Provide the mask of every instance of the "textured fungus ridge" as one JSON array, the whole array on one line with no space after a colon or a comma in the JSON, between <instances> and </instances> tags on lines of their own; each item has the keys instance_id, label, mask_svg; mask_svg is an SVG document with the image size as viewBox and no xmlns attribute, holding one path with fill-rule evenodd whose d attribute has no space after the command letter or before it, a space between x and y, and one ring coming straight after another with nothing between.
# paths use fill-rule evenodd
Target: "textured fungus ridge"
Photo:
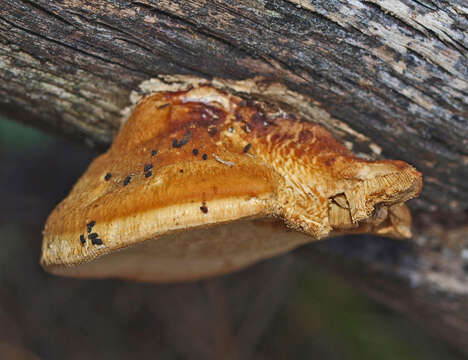
<instances>
[{"instance_id":1,"label":"textured fungus ridge","mask_svg":"<svg viewBox=\"0 0 468 360\"><path fill-rule=\"evenodd\" d=\"M409 237L411 217L404 202L418 195L421 189L421 174L405 162L388 160L372 162L356 158L321 126L297 118L271 105L240 98L207 85L199 85L186 91L156 93L142 99L120 132L110 150L96 159L75 186L70 194L50 215L45 228L41 263L47 270L58 274L81 277L119 277L150 281L183 281L232 271L264 258L290 250L304 243L343 233L372 233L401 238Z\"/></svg>"}]
</instances>

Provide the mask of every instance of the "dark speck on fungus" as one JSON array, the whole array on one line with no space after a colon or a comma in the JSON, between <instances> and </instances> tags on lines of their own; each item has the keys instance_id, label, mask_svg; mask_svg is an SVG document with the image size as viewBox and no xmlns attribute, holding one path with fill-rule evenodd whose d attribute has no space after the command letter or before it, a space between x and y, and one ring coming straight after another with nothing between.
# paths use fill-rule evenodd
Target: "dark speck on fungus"
<instances>
[{"instance_id":1,"label":"dark speck on fungus","mask_svg":"<svg viewBox=\"0 0 468 360\"><path fill-rule=\"evenodd\" d=\"M88 238L91 240L98 238L99 235L96 233L92 233L88 235Z\"/></svg>"},{"instance_id":2,"label":"dark speck on fungus","mask_svg":"<svg viewBox=\"0 0 468 360\"><path fill-rule=\"evenodd\" d=\"M217 126L212 125L210 127L209 125L207 132L208 130L208 134L211 136L214 136L218 131L219 130L215 127Z\"/></svg>"},{"instance_id":3,"label":"dark speck on fungus","mask_svg":"<svg viewBox=\"0 0 468 360\"><path fill-rule=\"evenodd\" d=\"M153 156L157 155L158 151L159 150L152 150L151 155Z\"/></svg>"},{"instance_id":4,"label":"dark speck on fungus","mask_svg":"<svg viewBox=\"0 0 468 360\"><path fill-rule=\"evenodd\" d=\"M202 156L203 160L207 160L208 157L207 154L203 154Z\"/></svg>"},{"instance_id":5,"label":"dark speck on fungus","mask_svg":"<svg viewBox=\"0 0 468 360\"><path fill-rule=\"evenodd\" d=\"M191 136L191 132L189 131L187 131L184 135L184 136L180 142L176 139L173 140L173 147L178 148L182 147L184 145L190 140Z\"/></svg>"},{"instance_id":6,"label":"dark speck on fungus","mask_svg":"<svg viewBox=\"0 0 468 360\"><path fill-rule=\"evenodd\" d=\"M80 235L80 240L83 246L86 242L86 240L83 234Z\"/></svg>"},{"instance_id":7,"label":"dark speck on fungus","mask_svg":"<svg viewBox=\"0 0 468 360\"><path fill-rule=\"evenodd\" d=\"M198 149L194 148L196 149L193 149L192 154L193 152L193 155L197 156L199 152Z\"/></svg>"},{"instance_id":8,"label":"dark speck on fungus","mask_svg":"<svg viewBox=\"0 0 468 360\"><path fill-rule=\"evenodd\" d=\"M123 184L125 186L126 186L130 183L131 179L131 176L127 176L124 181Z\"/></svg>"},{"instance_id":9,"label":"dark speck on fungus","mask_svg":"<svg viewBox=\"0 0 468 360\"><path fill-rule=\"evenodd\" d=\"M249 143L244 147L243 152L246 153L248 152L251 146L251 143Z\"/></svg>"},{"instance_id":10,"label":"dark speck on fungus","mask_svg":"<svg viewBox=\"0 0 468 360\"><path fill-rule=\"evenodd\" d=\"M107 172L104 178L106 181L110 180L111 176L112 176L110 172Z\"/></svg>"},{"instance_id":11,"label":"dark speck on fungus","mask_svg":"<svg viewBox=\"0 0 468 360\"><path fill-rule=\"evenodd\" d=\"M92 244L95 245L102 245L103 243L101 239L99 238L95 238L91 240Z\"/></svg>"},{"instance_id":12,"label":"dark speck on fungus","mask_svg":"<svg viewBox=\"0 0 468 360\"><path fill-rule=\"evenodd\" d=\"M200 208L201 211L205 214L209 213L208 212L208 208L204 205L203 204Z\"/></svg>"},{"instance_id":13,"label":"dark speck on fungus","mask_svg":"<svg viewBox=\"0 0 468 360\"><path fill-rule=\"evenodd\" d=\"M96 222L94 220L90 221L87 225L87 232L90 233L91 233L92 229L94 226Z\"/></svg>"},{"instance_id":14,"label":"dark speck on fungus","mask_svg":"<svg viewBox=\"0 0 468 360\"><path fill-rule=\"evenodd\" d=\"M152 171L148 171L145 173L145 177L148 178L151 176L152 176Z\"/></svg>"},{"instance_id":15,"label":"dark speck on fungus","mask_svg":"<svg viewBox=\"0 0 468 360\"><path fill-rule=\"evenodd\" d=\"M170 105L170 103L166 103L166 104L161 105L157 107L158 111L160 109L162 109Z\"/></svg>"},{"instance_id":16,"label":"dark speck on fungus","mask_svg":"<svg viewBox=\"0 0 468 360\"><path fill-rule=\"evenodd\" d=\"M153 168L153 165L151 164L145 164L144 167L144 172L146 172Z\"/></svg>"}]
</instances>

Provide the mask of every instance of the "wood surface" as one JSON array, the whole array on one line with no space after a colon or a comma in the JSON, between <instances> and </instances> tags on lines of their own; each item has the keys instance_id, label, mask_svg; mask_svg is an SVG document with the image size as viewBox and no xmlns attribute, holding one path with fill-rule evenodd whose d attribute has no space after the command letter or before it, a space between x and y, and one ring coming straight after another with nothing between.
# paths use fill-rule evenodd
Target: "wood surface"
<instances>
[{"instance_id":1,"label":"wood surface","mask_svg":"<svg viewBox=\"0 0 468 360\"><path fill-rule=\"evenodd\" d=\"M468 280L463 250L467 250L468 169L467 6L465 1L398 0L340 1L334 0L318 2L295 0L285 1L182 1L133 1L119 0L95 1L74 0L50 1L3 0L0 10L0 112L9 117L66 137L98 150L108 147L119 128L122 110L131 103L130 95L145 80L167 74L188 74L206 78L243 79L259 76L282 83L290 89L311 99L332 118L348 125L353 131L370 139L365 147L356 141L353 151L375 158L382 157L407 161L424 174L424 189L420 200L412 203L416 216L415 237L411 244L376 240L360 243L355 240L323 244L326 249L318 256L337 270L348 264L343 274L374 297L409 316L468 355Z\"/></svg>"}]
</instances>

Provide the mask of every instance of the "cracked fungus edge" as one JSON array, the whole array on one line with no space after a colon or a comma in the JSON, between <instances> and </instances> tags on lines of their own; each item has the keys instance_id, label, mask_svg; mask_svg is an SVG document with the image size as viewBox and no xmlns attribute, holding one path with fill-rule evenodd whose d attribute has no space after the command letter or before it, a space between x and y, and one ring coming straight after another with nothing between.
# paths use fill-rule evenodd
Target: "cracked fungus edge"
<instances>
[{"instance_id":1,"label":"cracked fungus edge","mask_svg":"<svg viewBox=\"0 0 468 360\"><path fill-rule=\"evenodd\" d=\"M120 111L120 127L129 119L137 103L145 96L158 92L164 92L185 91L192 87L197 87L204 84L208 84L218 89L243 97L251 97L257 100L286 106L292 108L294 113L309 121L317 123L325 127L352 152L354 146L353 141L349 141L349 137L360 143L366 143L369 152L354 153L359 157L371 160L381 158L382 149L368 137L354 130L347 124L331 116L327 111L322 108L320 103L305 95L296 92L277 82L269 81L262 77L256 77L243 80L235 80L216 78L211 80L191 75L161 75L157 77L145 80L140 83L137 90L132 90L129 97L130 105Z\"/></svg>"}]
</instances>

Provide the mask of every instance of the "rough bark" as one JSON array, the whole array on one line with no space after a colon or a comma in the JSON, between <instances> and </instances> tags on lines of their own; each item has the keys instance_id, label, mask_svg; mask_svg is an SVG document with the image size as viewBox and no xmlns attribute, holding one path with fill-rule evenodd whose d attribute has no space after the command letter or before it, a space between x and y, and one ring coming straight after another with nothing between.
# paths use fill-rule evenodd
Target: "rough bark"
<instances>
[{"instance_id":1,"label":"rough bark","mask_svg":"<svg viewBox=\"0 0 468 360\"><path fill-rule=\"evenodd\" d=\"M118 127L119 112L129 101L128 95L140 82L160 74L195 74L200 76L242 79L261 75L282 82L292 89L316 99L332 117L337 118L371 139L382 149L382 156L407 160L425 174L425 188L420 207L466 209L468 205L468 149L467 108L466 6L460 1L393 1L379 0L350 2L326 1L315 4L304 0L278 1L123 1L111 0L100 2L65 0L60 2L4 0L0 12L0 109L9 116L86 141L90 145L108 145ZM366 148L360 150L375 155Z\"/></svg>"},{"instance_id":2,"label":"rough bark","mask_svg":"<svg viewBox=\"0 0 468 360\"><path fill-rule=\"evenodd\" d=\"M466 252L466 210L468 206L468 164L467 7L463 1L416 1L404 0L332 1L314 2L302 0L279 1L202 1L111 0L96 2L78 0L48 1L4 0L0 9L0 111L13 118L74 139L89 146L102 149L109 144L118 129L122 110L131 103L130 95L143 81L165 74L189 74L207 78L242 79L260 76L282 83L296 92L314 100L314 106L325 114L331 130L340 138L352 142L353 150L369 157L384 157L406 160L423 172L425 184L421 200L412 204L420 212L414 247L398 243L396 252L378 241L371 241L373 245L359 247L359 254L345 241L328 244L322 255L328 258L332 253L350 262L350 278L376 298L408 314L419 322L426 321L429 328L468 354L467 313L468 285L463 256ZM348 125L355 137L347 138L333 126L335 120ZM383 261L390 251L391 262ZM438 211L433 215L422 214L428 211ZM367 141L357 141L362 135ZM446 211L458 211L455 216Z\"/></svg>"}]
</instances>

